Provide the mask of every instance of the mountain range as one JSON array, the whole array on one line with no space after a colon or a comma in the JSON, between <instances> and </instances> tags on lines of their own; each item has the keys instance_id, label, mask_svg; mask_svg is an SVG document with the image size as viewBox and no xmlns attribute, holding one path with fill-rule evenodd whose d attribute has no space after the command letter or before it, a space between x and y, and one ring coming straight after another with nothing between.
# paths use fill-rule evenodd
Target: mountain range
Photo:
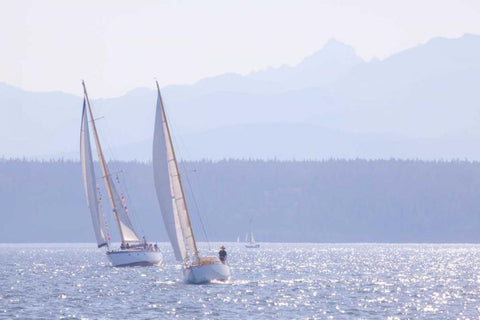
<instances>
[{"instance_id":1,"label":"mountain range","mask_svg":"<svg viewBox=\"0 0 480 320\"><path fill-rule=\"evenodd\" d=\"M480 159L480 100L477 87L480 82L480 35L466 35L456 39L435 38L426 43L393 55L383 60L364 61L357 56L353 48L332 39L319 51L305 58L297 65L271 68L242 75L230 73L204 79L192 85L178 85L161 88L174 136L174 142L181 158L186 159L261 158L268 159L388 158L444 159ZM38 159L77 159L82 94L80 81L78 96L59 92L30 92L0 82L0 134L3 138L0 156L7 158L24 157ZM146 161L151 158L151 148L156 95L153 82L151 88L137 88L120 97L94 100L93 106L103 144L109 159ZM91 87L87 89L95 96L102 95Z\"/></svg>"}]
</instances>

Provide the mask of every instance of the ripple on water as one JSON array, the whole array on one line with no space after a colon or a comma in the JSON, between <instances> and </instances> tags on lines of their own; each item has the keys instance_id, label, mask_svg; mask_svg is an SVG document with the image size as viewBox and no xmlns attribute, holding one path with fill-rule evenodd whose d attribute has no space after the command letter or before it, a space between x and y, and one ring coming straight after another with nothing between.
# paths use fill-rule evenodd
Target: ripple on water
<instances>
[{"instance_id":1,"label":"ripple on water","mask_svg":"<svg viewBox=\"0 0 480 320\"><path fill-rule=\"evenodd\" d=\"M238 244L228 244L233 276L232 281L205 285L187 285L182 280L181 268L172 259L172 252L167 244L161 244L166 264L158 267L111 268L103 252L92 245L52 245L44 247L37 245L1 245L0 260L8 262L0 266L0 318L53 319L57 318L116 319L134 318L139 319L178 317L183 318L253 318L328 318L339 319L362 318L400 319L409 318L455 318L464 319L480 317L480 245L399 245L365 244L262 244L261 249L247 249Z\"/></svg>"}]
</instances>

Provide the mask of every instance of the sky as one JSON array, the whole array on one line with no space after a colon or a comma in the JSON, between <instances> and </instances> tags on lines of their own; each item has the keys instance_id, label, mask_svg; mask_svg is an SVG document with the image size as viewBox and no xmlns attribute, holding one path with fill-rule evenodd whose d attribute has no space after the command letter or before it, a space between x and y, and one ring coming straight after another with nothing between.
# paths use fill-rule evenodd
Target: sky
<instances>
[{"instance_id":1,"label":"sky","mask_svg":"<svg viewBox=\"0 0 480 320\"><path fill-rule=\"evenodd\" d=\"M153 78L158 79L160 85L191 84L203 78L230 72L245 74L271 67L297 64L306 56L319 50L331 37L352 46L360 57L366 60L374 58L383 59L399 51L424 43L434 37L456 38L466 33L480 34L480 1L474 0L404 0L398 1L376 0L206 0L126 1L122 0L82 1L46 0L40 1L0 1L0 38L2 42L0 53L0 81L32 91L59 91L81 95L81 78L86 81L94 98L119 96L136 87L153 87Z\"/></svg>"}]
</instances>

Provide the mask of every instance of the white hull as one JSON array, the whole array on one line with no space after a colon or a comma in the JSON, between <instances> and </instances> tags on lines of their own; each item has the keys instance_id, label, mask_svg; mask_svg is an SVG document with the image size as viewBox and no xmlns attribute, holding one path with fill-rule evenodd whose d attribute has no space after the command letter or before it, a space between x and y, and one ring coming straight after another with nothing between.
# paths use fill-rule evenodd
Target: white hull
<instances>
[{"instance_id":1,"label":"white hull","mask_svg":"<svg viewBox=\"0 0 480 320\"><path fill-rule=\"evenodd\" d=\"M207 283L213 280L220 281L226 281L230 279L231 274L229 266L218 261L214 263L210 264L198 265L193 265L189 267L184 269L184 276L185 282L194 284Z\"/></svg>"},{"instance_id":2,"label":"white hull","mask_svg":"<svg viewBox=\"0 0 480 320\"><path fill-rule=\"evenodd\" d=\"M248 248L259 248L260 246L260 244L246 244L245 247Z\"/></svg>"},{"instance_id":3,"label":"white hull","mask_svg":"<svg viewBox=\"0 0 480 320\"><path fill-rule=\"evenodd\" d=\"M162 256L161 252L156 252L140 250L119 250L117 251L108 251L107 254L108 257L114 267L129 266L151 266L158 265L162 263Z\"/></svg>"}]
</instances>

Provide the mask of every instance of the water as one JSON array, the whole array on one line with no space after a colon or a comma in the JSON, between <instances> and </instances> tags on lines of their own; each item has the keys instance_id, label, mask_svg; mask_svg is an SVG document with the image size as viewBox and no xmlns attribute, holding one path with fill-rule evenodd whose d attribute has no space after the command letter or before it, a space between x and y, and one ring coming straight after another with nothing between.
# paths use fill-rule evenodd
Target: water
<instances>
[{"instance_id":1,"label":"water","mask_svg":"<svg viewBox=\"0 0 480 320\"><path fill-rule=\"evenodd\" d=\"M111 268L102 250L95 248L93 244L19 245L0 245L0 319L58 319L62 318L83 319L153 319L166 318L199 319L204 318L251 319L349 319L353 318L376 319L455 319L480 318L480 245L452 245L326 244L262 244L260 249L245 249L242 244L226 244L233 275L233 280L225 284L193 285L184 284L181 279L181 269L173 260L171 250L167 244L160 244L165 260L164 266L153 267ZM219 244L214 244L211 251L215 252ZM209 251L205 243L200 248Z\"/></svg>"}]
</instances>

